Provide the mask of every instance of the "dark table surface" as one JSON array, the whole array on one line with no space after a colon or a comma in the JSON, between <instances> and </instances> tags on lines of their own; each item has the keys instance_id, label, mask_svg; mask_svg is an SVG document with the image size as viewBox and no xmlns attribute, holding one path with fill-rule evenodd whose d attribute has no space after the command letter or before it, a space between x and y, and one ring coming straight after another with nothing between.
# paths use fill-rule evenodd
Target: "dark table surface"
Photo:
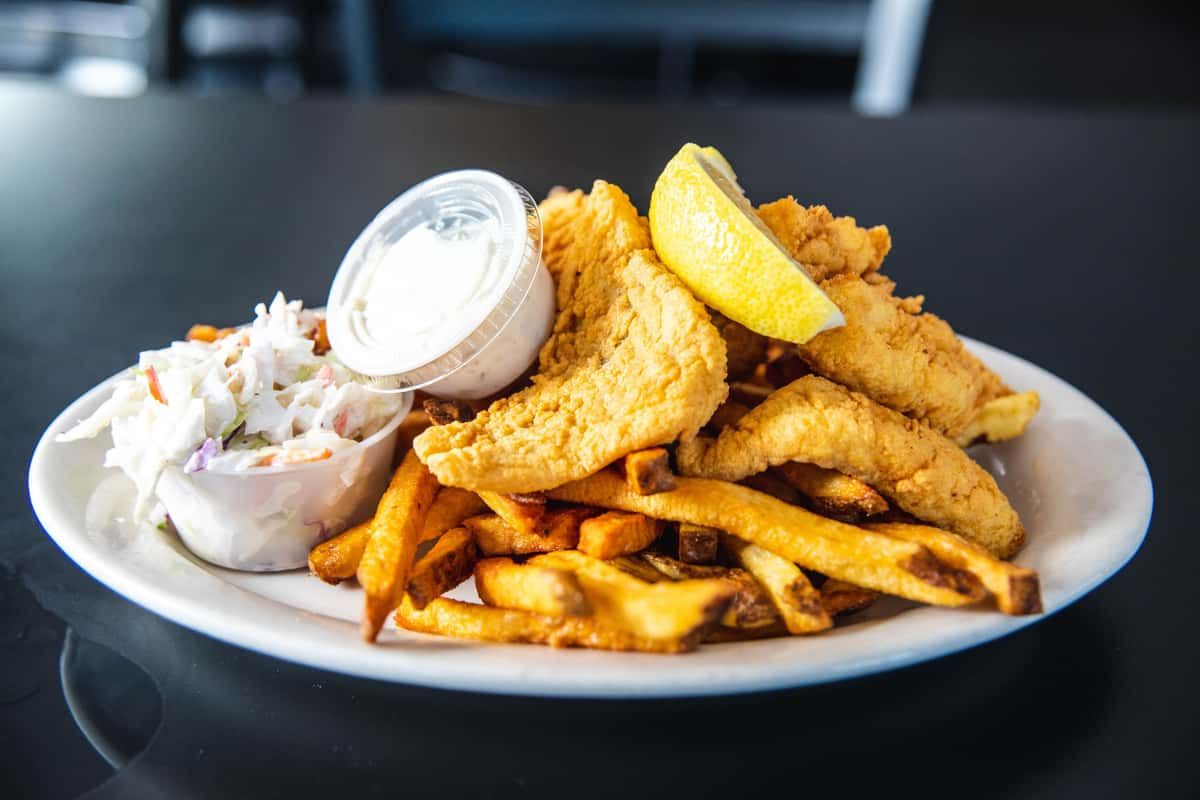
<instances>
[{"instance_id":1,"label":"dark table surface","mask_svg":"<svg viewBox=\"0 0 1200 800\"><path fill-rule=\"evenodd\" d=\"M1198 297L1196 163L1200 116L928 110L893 120L866 120L836 110L740 111L588 107L541 109L439 102L201 100L159 96L127 101L87 100L12 82L0 85L0 370L3 377L2 537L0 541L0 797L190 797L330 794L505 795L642 793L744 796L771 783L818 797L884 788L984 797L1183 797L1200 777L1195 674L1200 668L1192 600L1200 545L1180 499L1195 496L1193 369ZM1157 506L1147 544L1124 571L1072 607L1002 641L901 671L822 687L728 698L642 702L530 700L448 692L350 679L243 651L174 625L129 603L77 569L44 534L28 507L25 470L38 434L69 400L197 321L234 323L277 288L318 303L346 246L375 211L412 182L450 168L485 165L541 193L554 184L588 185L595 176L618 182L644 209L654 177L686 139L719 145L758 200L787 193L892 229L896 244L887 271L962 331L1033 360L1075 384L1112 412L1142 448L1156 482Z\"/></svg>"}]
</instances>

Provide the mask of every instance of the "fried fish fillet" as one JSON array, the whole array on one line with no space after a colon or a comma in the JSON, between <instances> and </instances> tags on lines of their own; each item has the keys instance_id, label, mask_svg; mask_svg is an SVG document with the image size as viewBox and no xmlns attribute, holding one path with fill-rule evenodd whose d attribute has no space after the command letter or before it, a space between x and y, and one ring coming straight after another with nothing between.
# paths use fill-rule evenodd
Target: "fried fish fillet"
<instances>
[{"instance_id":1,"label":"fried fish fillet","mask_svg":"<svg viewBox=\"0 0 1200 800\"><path fill-rule=\"evenodd\" d=\"M929 427L819 376L806 376L778 390L736 424L723 430L716 439L700 438L680 444L676 454L680 472L685 475L736 481L789 461L803 461L843 472L872 486L910 514L969 539L1001 557L1010 557L1023 545L1025 529L995 480L954 443Z\"/></svg>"},{"instance_id":2,"label":"fried fish fillet","mask_svg":"<svg viewBox=\"0 0 1200 800\"><path fill-rule=\"evenodd\" d=\"M577 192L556 195L545 203L543 258L557 281L559 313L553 331L539 355L539 371L528 388L495 402L473 420L429 428L413 442L418 455L442 484L480 491L519 493L549 489L591 474L629 452L693 437L727 395L725 345L704 307L658 260L650 246L649 230L626 195L617 187L598 180L588 195Z\"/></svg>"},{"instance_id":3,"label":"fried fish fillet","mask_svg":"<svg viewBox=\"0 0 1200 800\"><path fill-rule=\"evenodd\" d=\"M835 218L823 205L806 208L789 197L758 207L758 213L766 225L842 311L847 325L824 331L798 350L814 371L955 438L961 434L990 400L1013 394L1000 378L967 351L946 321L921 310L924 297L899 298L892 295L896 284L877 271L892 244L886 227L860 229L852 218ZM1019 433L1024 427L1009 426L1007 433Z\"/></svg>"}]
</instances>

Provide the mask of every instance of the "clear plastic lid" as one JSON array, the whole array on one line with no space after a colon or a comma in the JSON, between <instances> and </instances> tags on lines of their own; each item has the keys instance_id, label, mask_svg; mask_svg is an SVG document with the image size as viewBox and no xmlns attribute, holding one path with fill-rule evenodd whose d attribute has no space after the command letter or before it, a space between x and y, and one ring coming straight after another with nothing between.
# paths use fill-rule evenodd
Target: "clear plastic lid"
<instances>
[{"instance_id":1,"label":"clear plastic lid","mask_svg":"<svg viewBox=\"0 0 1200 800\"><path fill-rule=\"evenodd\" d=\"M383 391L411 391L447 378L466 365L505 330L524 302L541 267L542 231L537 205L527 190L495 173L483 170L464 170L440 174L414 186L387 205L360 234L346 254L333 280L327 305L327 331L337 357L372 388ZM381 341L362 323L365 294L388 251L414 229L425 227L437 232L467 227L486 228L491 239L486 258L486 281L495 288L482 300L463 307L430 310L439 318L438 344L431 352L429 342ZM438 265L414 259L398 268L426 271L421 280L439 280Z\"/></svg>"}]
</instances>

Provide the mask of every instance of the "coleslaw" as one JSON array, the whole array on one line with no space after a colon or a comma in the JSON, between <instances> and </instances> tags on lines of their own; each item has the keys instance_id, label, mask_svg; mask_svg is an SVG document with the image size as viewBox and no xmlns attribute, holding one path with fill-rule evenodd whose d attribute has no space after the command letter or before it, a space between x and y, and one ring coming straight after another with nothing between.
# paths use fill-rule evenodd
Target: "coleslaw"
<instances>
[{"instance_id":1,"label":"coleslaw","mask_svg":"<svg viewBox=\"0 0 1200 800\"><path fill-rule=\"evenodd\" d=\"M404 396L373 392L353 381L351 373L333 354L317 347L324 319L316 312L303 308L301 301L288 301L280 291L269 304L258 303L253 324L211 341L176 341L164 349L142 352L130 375L116 384L112 395L92 415L56 439L65 442L94 437L109 428L114 446L106 452L105 466L121 469L137 486L136 518L144 519L151 513L158 478L169 464L180 465L186 474L207 470L229 472L322 461L370 436L385 426L404 407Z\"/></svg>"}]
</instances>

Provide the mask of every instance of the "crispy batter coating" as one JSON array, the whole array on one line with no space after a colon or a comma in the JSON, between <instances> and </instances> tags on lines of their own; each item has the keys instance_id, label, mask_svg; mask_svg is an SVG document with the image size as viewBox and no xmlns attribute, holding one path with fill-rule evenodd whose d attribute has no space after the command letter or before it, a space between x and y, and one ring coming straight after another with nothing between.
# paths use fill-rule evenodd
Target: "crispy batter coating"
<instances>
[{"instance_id":1,"label":"crispy batter coating","mask_svg":"<svg viewBox=\"0 0 1200 800\"><path fill-rule=\"evenodd\" d=\"M805 208L791 196L776 201L760 206L757 210L760 217L794 258L804 266L814 280L819 282L838 274L860 275L877 270L892 246L887 226L878 226L868 229L858 227L853 217L835 218L826 207L821 205Z\"/></svg>"},{"instance_id":2,"label":"crispy batter coating","mask_svg":"<svg viewBox=\"0 0 1200 800\"><path fill-rule=\"evenodd\" d=\"M877 272L892 243L885 226L864 230L851 218L834 218L824 206L804 207L789 197L758 207L760 217L838 306L846 317L846 325L823 332L798 350L813 370L904 414L922 421L953 438L965 429L986 402L1011 392L996 375L966 350L949 325L933 314L921 313L922 297L898 298L893 295L894 283Z\"/></svg>"},{"instance_id":3,"label":"crispy batter coating","mask_svg":"<svg viewBox=\"0 0 1200 800\"><path fill-rule=\"evenodd\" d=\"M953 437L959 434L989 400L1011 393L998 376L967 351L950 326L936 315L919 312L921 298L895 298L890 282L871 284L853 275L839 275L823 282L822 287L847 317L847 326L821 334L800 349L801 355L816 371Z\"/></svg>"},{"instance_id":4,"label":"crispy batter coating","mask_svg":"<svg viewBox=\"0 0 1200 800\"><path fill-rule=\"evenodd\" d=\"M629 452L693 437L725 397L726 347L703 306L657 259L650 247L646 225L621 189L598 180L589 195L559 195L546 203L554 206L544 215L545 261L557 278L560 310L553 333L540 352L540 370L528 388L495 402L472 421L429 428L414 441L415 450L443 485L508 493L544 490L589 475Z\"/></svg>"},{"instance_id":5,"label":"crispy batter coating","mask_svg":"<svg viewBox=\"0 0 1200 800\"><path fill-rule=\"evenodd\" d=\"M1013 555L1024 542L1024 530L1018 517L992 477L955 444L927 426L884 407L865 396L816 376L804 377L781 389L715 439L704 438L681 444L676 454L681 474L735 481L795 459L840 471L860 479L894 501L896 505L919 518L959 534L1004 558Z\"/></svg>"},{"instance_id":6,"label":"crispy batter coating","mask_svg":"<svg viewBox=\"0 0 1200 800\"><path fill-rule=\"evenodd\" d=\"M767 359L768 338L757 333L713 310L710 317L725 341L727 353L727 372L730 380L741 380L753 376L758 366Z\"/></svg>"}]
</instances>

